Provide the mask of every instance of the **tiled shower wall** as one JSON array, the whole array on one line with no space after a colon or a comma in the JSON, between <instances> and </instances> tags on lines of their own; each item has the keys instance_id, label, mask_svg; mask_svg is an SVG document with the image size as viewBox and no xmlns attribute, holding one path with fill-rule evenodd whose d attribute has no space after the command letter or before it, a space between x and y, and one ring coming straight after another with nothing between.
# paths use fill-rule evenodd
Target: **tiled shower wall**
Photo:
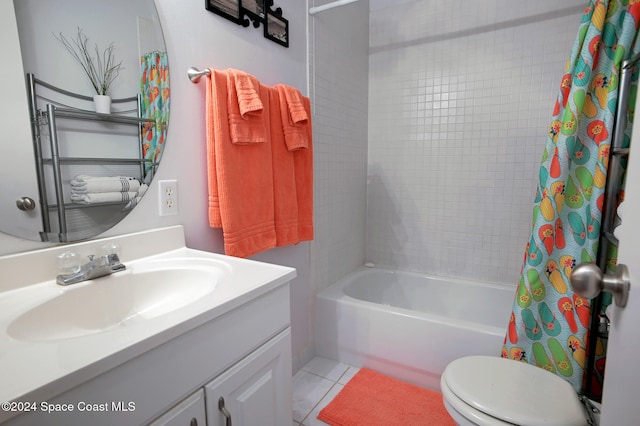
<instances>
[{"instance_id":1,"label":"tiled shower wall","mask_svg":"<svg viewBox=\"0 0 640 426\"><path fill-rule=\"evenodd\" d=\"M459 0L451 1L418 0L371 11L370 21L368 185L366 260L385 266L432 274L516 284L530 230L532 204L550 116L564 69L586 2L545 0L532 2L501 0Z\"/></svg>"},{"instance_id":2,"label":"tiled shower wall","mask_svg":"<svg viewBox=\"0 0 640 426\"><path fill-rule=\"evenodd\" d=\"M315 233L313 263L316 285L318 292L364 263L365 241L367 154L367 121L369 21L368 1L362 1L324 12L309 17L310 47L310 93L314 109L315 223ZM317 6L330 1L309 1L309 6Z\"/></svg>"}]
</instances>

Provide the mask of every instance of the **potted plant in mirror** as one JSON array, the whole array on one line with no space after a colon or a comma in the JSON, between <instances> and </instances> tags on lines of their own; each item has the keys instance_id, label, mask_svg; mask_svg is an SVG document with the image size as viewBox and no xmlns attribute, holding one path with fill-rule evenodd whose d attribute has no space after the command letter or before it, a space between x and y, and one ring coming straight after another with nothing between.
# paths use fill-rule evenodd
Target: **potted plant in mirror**
<instances>
[{"instance_id":1,"label":"potted plant in mirror","mask_svg":"<svg viewBox=\"0 0 640 426\"><path fill-rule=\"evenodd\" d=\"M122 65L122 61L116 63L114 52L114 46L112 41L102 52L98 47L97 43L95 44L92 52L89 46L89 40L80 27L78 28L76 36L70 40L65 37L62 32L55 38L62 43L76 61L80 64L95 90L97 94L93 96L96 112L110 114L111 102L111 98L109 95L109 89L111 85L118 76Z\"/></svg>"}]
</instances>

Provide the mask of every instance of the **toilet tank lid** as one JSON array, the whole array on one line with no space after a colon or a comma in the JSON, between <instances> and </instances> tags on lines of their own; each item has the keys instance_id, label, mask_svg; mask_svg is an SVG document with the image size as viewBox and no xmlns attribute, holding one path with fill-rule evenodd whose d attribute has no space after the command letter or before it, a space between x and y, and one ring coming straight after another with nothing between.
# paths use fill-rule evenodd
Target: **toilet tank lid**
<instances>
[{"instance_id":1,"label":"toilet tank lid","mask_svg":"<svg viewBox=\"0 0 640 426\"><path fill-rule=\"evenodd\" d=\"M500 420L524 426L583 426L587 424L586 414L577 394L569 382L550 372L526 363L498 357L480 356L471 356L458 359L449 364L443 373L443 380L452 392L460 399L474 408Z\"/></svg>"}]
</instances>

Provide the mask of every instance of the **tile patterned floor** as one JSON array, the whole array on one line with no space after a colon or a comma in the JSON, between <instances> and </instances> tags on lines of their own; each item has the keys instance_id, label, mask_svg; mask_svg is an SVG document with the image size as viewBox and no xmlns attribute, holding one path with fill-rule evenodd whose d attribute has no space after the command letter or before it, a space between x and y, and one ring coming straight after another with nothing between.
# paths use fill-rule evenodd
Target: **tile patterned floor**
<instances>
[{"instance_id":1,"label":"tile patterned floor","mask_svg":"<svg viewBox=\"0 0 640 426\"><path fill-rule=\"evenodd\" d=\"M345 364L324 358L316 357L308 363L293 376L293 426L327 426L324 422L317 419L318 414L337 394L359 369Z\"/></svg>"}]
</instances>

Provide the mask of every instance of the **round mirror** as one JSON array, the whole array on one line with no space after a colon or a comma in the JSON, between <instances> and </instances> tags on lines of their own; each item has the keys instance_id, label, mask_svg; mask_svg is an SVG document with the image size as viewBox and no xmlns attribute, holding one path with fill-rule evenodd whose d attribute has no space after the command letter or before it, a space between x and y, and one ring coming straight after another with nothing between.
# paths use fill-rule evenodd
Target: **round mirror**
<instances>
[{"instance_id":1,"label":"round mirror","mask_svg":"<svg viewBox=\"0 0 640 426\"><path fill-rule=\"evenodd\" d=\"M0 141L0 193L2 197L0 232L35 241L70 242L93 237L107 230L121 220L138 204L155 174L166 140L170 100L168 59L154 0L113 0L108 2L92 0L0 0L0 45L5 69L1 74L0 90L7 94L0 107L0 120L5 131ZM108 95L106 110L99 102L104 98L96 95Z\"/></svg>"}]
</instances>

